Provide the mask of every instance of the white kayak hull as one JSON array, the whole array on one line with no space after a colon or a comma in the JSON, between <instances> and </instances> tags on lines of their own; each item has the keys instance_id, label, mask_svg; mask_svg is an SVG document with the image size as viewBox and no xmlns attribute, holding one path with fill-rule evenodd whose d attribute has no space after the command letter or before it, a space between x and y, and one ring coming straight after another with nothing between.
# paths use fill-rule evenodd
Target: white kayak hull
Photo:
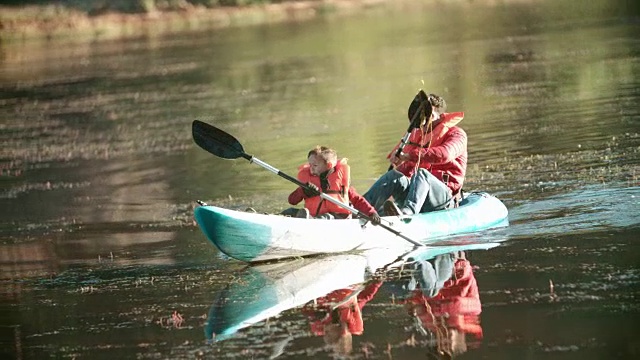
<instances>
[{"instance_id":1,"label":"white kayak hull","mask_svg":"<svg viewBox=\"0 0 640 360\"><path fill-rule=\"evenodd\" d=\"M358 250L382 248L414 247L409 242L382 228L358 219L339 220L305 219L237 211L213 206L202 206L195 209L195 219L201 229L209 240L223 253L241 261L252 262L321 254L332 254ZM495 227L508 225L508 210L500 200L486 193L471 193L463 200L458 208L414 215L405 219L394 217L383 217L393 229L412 239L427 245L436 245L452 235L474 232Z\"/></svg>"}]
</instances>

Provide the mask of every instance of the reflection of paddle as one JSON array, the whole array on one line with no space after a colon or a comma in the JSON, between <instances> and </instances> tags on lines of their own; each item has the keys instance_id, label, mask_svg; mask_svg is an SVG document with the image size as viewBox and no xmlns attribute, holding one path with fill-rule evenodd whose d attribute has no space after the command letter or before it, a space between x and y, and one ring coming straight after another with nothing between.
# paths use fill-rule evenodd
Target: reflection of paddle
<instances>
[{"instance_id":1,"label":"reflection of paddle","mask_svg":"<svg viewBox=\"0 0 640 360\"><path fill-rule=\"evenodd\" d=\"M255 163L272 172L292 182L305 189L312 190L308 186L297 179L292 177L251 155L245 153L242 144L231 135L211 125L198 120L194 120L192 126L192 133L195 143L205 150L219 157L227 159L235 159L241 157L252 163ZM371 218L356 209L333 198L324 193L320 193L321 197L326 200L349 211L358 217L371 222ZM425 246L414 240L409 238L398 231L384 224L377 225L401 238L412 243L416 246Z\"/></svg>"},{"instance_id":2,"label":"reflection of paddle","mask_svg":"<svg viewBox=\"0 0 640 360\"><path fill-rule=\"evenodd\" d=\"M422 122L430 117L432 112L432 107L425 92L421 89L416 95L409 108L408 115L410 120L410 124L397 149L394 156L398 157L402 153L403 149L407 143L413 129L419 128ZM388 171L393 169L395 165L391 164L388 169ZM411 111L416 105L417 106L412 115Z\"/></svg>"}]
</instances>

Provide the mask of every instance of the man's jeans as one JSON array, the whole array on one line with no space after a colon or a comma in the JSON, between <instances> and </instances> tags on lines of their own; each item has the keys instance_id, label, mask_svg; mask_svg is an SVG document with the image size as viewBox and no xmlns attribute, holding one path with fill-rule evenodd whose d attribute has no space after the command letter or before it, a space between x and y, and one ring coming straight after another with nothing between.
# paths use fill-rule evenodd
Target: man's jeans
<instances>
[{"instance_id":1,"label":"man's jeans","mask_svg":"<svg viewBox=\"0 0 640 360\"><path fill-rule=\"evenodd\" d=\"M421 290L425 296L430 298L436 296L444 286L445 282L453 276L454 265L456 257L454 253L449 253L436 256L435 258L428 261L419 261L415 267L410 284L413 282L419 284Z\"/></svg>"},{"instance_id":2,"label":"man's jeans","mask_svg":"<svg viewBox=\"0 0 640 360\"><path fill-rule=\"evenodd\" d=\"M405 270L410 270L411 278L406 283L393 282L389 283L388 290L393 294L401 298L409 297L414 290L419 289L427 298L431 298L437 295L444 286L447 281L452 278L454 271L454 267L457 257L456 253L447 253L428 260L416 260L416 262L405 266Z\"/></svg>"},{"instance_id":3,"label":"man's jeans","mask_svg":"<svg viewBox=\"0 0 640 360\"><path fill-rule=\"evenodd\" d=\"M370 202L379 213L383 214L383 203L393 195L395 201L403 212L407 214L414 214L420 212L427 212L444 209L450 206L452 202L452 197L450 189L442 182L425 169L419 169L410 179L394 169L381 176L364 195L365 199Z\"/></svg>"},{"instance_id":4,"label":"man's jeans","mask_svg":"<svg viewBox=\"0 0 640 360\"><path fill-rule=\"evenodd\" d=\"M396 202L404 201L405 196L408 191L410 183L410 179L395 169L391 169L380 177L363 196L377 211L380 214L384 214L383 209L383 205L386 200L393 196Z\"/></svg>"}]
</instances>

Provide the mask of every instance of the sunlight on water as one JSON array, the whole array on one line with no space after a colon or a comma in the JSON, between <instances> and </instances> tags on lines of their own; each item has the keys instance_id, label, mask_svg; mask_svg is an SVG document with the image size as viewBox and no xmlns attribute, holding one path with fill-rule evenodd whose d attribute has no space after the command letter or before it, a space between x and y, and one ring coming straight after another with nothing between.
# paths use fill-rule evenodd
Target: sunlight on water
<instances>
[{"instance_id":1,"label":"sunlight on water","mask_svg":"<svg viewBox=\"0 0 640 360\"><path fill-rule=\"evenodd\" d=\"M510 224L509 233L515 236L531 237L532 236L562 234L569 232L577 233L602 229L621 229L638 226L638 211L640 211L640 187L607 189L599 186L589 186L579 190L559 195L555 195L543 200L529 202L510 208Z\"/></svg>"}]
</instances>

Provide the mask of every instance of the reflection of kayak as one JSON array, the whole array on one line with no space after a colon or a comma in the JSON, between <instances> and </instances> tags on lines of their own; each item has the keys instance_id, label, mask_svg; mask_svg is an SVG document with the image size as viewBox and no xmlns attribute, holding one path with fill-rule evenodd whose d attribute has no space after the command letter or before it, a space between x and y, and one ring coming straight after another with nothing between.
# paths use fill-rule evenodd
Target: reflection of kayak
<instances>
[{"instance_id":1,"label":"reflection of kayak","mask_svg":"<svg viewBox=\"0 0 640 360\"><path fill-rule=\"evenodd\" d=\"M319 257L303 258L282 262L247 267L239 278L217 294L216 299L210 310L205 329L205 338L216 341L220 341L228 338L241 329L277 315L286 310L303 305L310 301L323 296L337 289L353 287L368 280L368 275L385 266L399 266L406 261L430 259L438 255L457 251L477 249L487 249L497 246L497 242L481 244L458 246L442 246L431 248L420 248L404 254L383 249L370 250L354 254L343 254Z\"/></svg>"},{"instance_id":2,"label":"reflection of kayak","mask_svg":"<svg viewBox=\"0 0 640 360\"><path fill-rule=\"evenodd\" d=\"M207 238L225 254L242 261L257 261L319 254L340 253L355 249L386 248L404 246L409 243L382 228L368 224L364 225L359 219L341 220L304 219L242 212L211 206L202 206L195 209L195 219ZM406 236L420 241L425 244L436 244L445 236L476 231L506 225L508 212L503 203L498 199L485 193L473 193L466 196L458 208L415 215L402 220L396 217L384 217L392 222L391 227Z\"/></svg>"}]
</instances>

